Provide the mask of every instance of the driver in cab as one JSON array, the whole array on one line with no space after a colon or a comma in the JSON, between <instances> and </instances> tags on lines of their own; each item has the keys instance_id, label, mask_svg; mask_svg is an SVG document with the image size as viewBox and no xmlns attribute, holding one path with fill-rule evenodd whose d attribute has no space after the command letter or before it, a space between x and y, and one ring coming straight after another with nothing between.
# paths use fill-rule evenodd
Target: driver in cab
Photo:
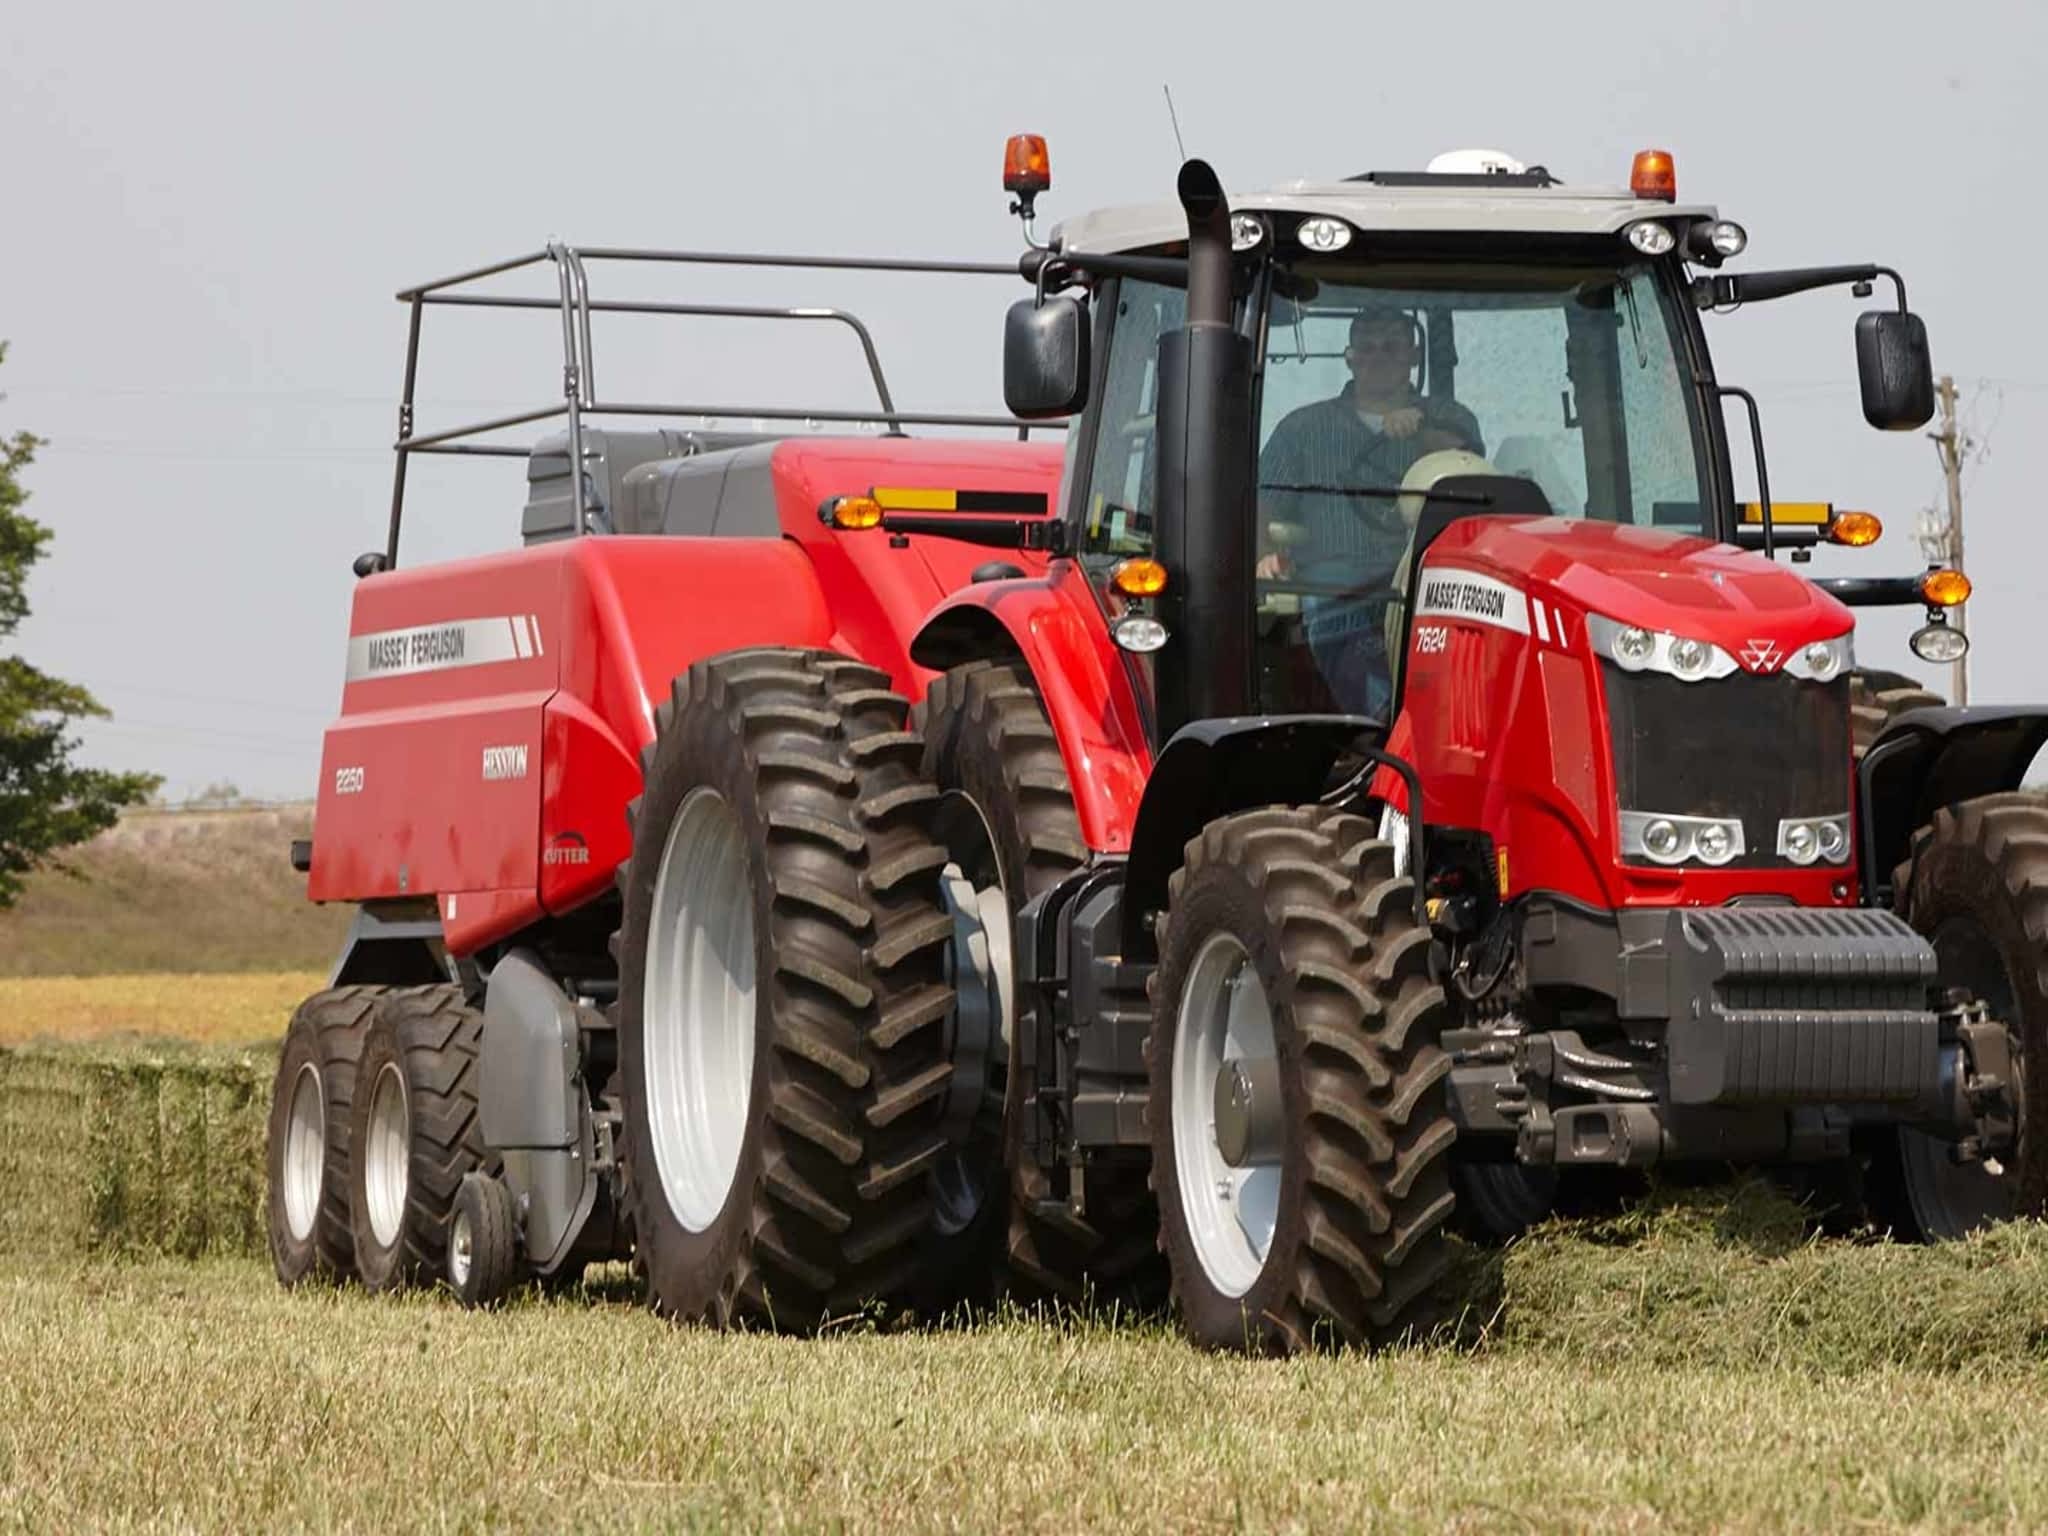
<instances>
[{"instance_id":1,"label":"driver in cab","mask_svg":"<svg viewBox=\"0 0 2048 1536\"><path fill-rule=\"evenodd\" d=\"M1407 310L1388 306L1365 308L1352 319L1344 358L1352 378L1335 397L1298 408L1279 421L1260 457L1260 508L1266 536L1255 574L1263 581L1302 582L1301 610L1308 647L1337 708L1379 716L1391 704L1392 684L1383 626L1375 620L1406 551L1420 499L1392 495L1420 459L1449 449L1483 455L1483 441L1475 416L1456 401L1417 394L1413 381L1422 357L1418 322Z\"/></svg>"}]
</instances>

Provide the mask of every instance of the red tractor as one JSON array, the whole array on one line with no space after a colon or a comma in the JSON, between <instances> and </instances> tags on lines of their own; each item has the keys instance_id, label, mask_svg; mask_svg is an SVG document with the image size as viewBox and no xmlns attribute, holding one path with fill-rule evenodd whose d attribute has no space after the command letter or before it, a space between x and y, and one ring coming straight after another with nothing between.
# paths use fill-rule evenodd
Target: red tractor
<instances>
[{"instance_id":1,"label":"red tractor","mask_svg":"<svg viewBox=\"0 0 2048 1536\"><path fill-rule=\"evenodd\" d=\"M664 1315L801 1329L869 1300L930 1311L996 1294L1174 1300L1198 1342L1260 1351L1399 1338L1434 1316L1452 1227L1512 1234L1584 1170L1732 1161L1854 1171L1894 1221L1936 1238L2042 1205L2048 1146L2024 1087L2047 1025L2048 800L2020 789L2048 711L1990 708L1905 713L1858 753L1851 726L1853 602L1929 603L1917 649L1941 655L1960 575L1813 581L1776 557L1867 538L1867 520L1771 503L1753 400L1713 378L1700 311L1885 277L1900 300L1856 322L1865 415L1881 428L1918 426L1932 409L1925 332L1881 267L1724 274L1743 231L1675 195L1668 156L1639 156L1629 190L1561 186L1544 170L1478 155L1228 200L1206 164L1183 166L1178 203L1071 220L1015 267L551 249L400 295L413 318L389 544L359 561L341 716L327 732L308 894L358 908L332 987L306 1003L286 1038L271 1126L271 1231L279 1278L351 1273L373 1288L444 1279L470 1304L630 1253ZM1007 318L1004 418L901 412L851 315L591 299L585 267L602 259L1021 273L1035 288ZM771 315L852 323L875 373L879 433L778 435L763 424L856 413L607 401L592 381L591 312ZM566 352L560 405L439 433L414 431L412 389L423 311L456 302L557 308ZM459 450L527 458L523 548L480 559L397 568L408 458ZM1068 418L1067 444L911 438L908 426L1005 427ZM1737 504L1723 398L1745 404L1761 495ZM1040 143L1015 140L1006 179L1027 222L1048 181ZM477 294L474 279L551 260L554 298ZM489 435L551 416L565 427L527 451ZM745 434L675 423L755 417Z\"/></svg>"}]
</instances>

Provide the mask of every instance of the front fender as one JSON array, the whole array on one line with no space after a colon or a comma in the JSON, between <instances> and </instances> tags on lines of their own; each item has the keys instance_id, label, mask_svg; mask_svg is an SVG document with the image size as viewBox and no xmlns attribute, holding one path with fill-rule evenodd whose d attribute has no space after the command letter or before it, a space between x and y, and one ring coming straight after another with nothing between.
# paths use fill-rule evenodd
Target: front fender
<instances>
[{"instance_id":1,"label":"front fender","mask_svg":"<svg viewBox=\"0 0 2048 1536\"><path fill-rule=\"evenodd\" d=\"M1865 901L1876 906L1888 898L1891 873L1907 858L1913 833L1941 806L1980 796L2019 788L2031 764L2048 738L2048 705L1931 708L1909 711L1893 720L1866 753L1858 770Z\"/></svg>"},{"instance_id":2,"label":"front fender","mask_svg":"<svg viewBox=\"0 0 2048 1536\"><path fill-rule=\"evenodd\" d=\"M1120 854L1130 847L1137 813L1153 763L1144 710L1129 668L1109 637L1107 626L1084 578L1071 561L1058 561L1041 577L976 582L952 594L924 619L909 649L913 662L939 671L980 659L1017 659L1030 669L1061 748L1084 841L1098 853Z\"/></svg>"},{"instance_id":3,"label":"front fender","mask_svg":"<svg viewBox=\"0 0 2048 1536\"><path fill-rule=\"evenodd\" d=\"M1182 864L1186 843L1217 817L1259 806L1314 803L1323 794L1338 756L1348 750L1378 750L1386 731L1379 721L1359 716L1317 715L1218 718L1192 722L1175 734L1158 757L1139 809L1124 886L1122 945L1126 958L1150 957L1154 953L1153 917L1166 907L1170 875ZM1400 778L1403 770L1383 766L1380 772Z\"/></svg>"}]
</instances>

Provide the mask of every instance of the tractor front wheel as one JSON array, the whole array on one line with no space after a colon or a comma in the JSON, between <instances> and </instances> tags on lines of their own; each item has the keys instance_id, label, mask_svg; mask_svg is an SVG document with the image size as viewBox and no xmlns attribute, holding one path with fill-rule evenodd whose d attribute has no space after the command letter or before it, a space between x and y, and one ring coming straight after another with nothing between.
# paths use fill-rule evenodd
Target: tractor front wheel
<instances>
[{"instance_id":1,"label":"tractor front wheel","mask_svg":"<svg viewBox=\"0 0 2048 1536\"><path fill-rule=\"evenodd\" d=\"M1334 1343L1374 1346L1427 1330L1449 1257L1443 1228L1454 1207L1448 1155L1455 1134L1445 1094L1449 1063L1438 1043L1446 1002L1428 967L1429 932L1415 914L1413 882L1395 872L1394 851L1362 818L1317 807L1249 811L1214 821L1189 845L1162 923L1153 1023L1148 1043L1155 1182L1176 1300L1188 1334L1205 1346L1277 1354Z\"/></svg>"}]
</instances>

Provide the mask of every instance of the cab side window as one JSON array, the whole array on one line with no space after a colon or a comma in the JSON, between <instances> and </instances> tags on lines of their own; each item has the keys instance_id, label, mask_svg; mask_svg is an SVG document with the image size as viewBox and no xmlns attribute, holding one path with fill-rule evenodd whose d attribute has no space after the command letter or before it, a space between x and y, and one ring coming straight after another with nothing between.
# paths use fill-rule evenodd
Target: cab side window
<instances>
[{"instance_id":1,"label":"cab side window","mask_svg":"<svg viewBox=\"0 0 2048 1536\"><path fill-rule=\"evenodd\" d=\"M1080 556L1084 566L1097 578L1119 559L1153 552L1157 475L1157 354L1160 335L1182 325L1185 315L1185 292L1179 289L1128 279L1119 283L1083 521Z\"/></svg>"}]
</instances>

